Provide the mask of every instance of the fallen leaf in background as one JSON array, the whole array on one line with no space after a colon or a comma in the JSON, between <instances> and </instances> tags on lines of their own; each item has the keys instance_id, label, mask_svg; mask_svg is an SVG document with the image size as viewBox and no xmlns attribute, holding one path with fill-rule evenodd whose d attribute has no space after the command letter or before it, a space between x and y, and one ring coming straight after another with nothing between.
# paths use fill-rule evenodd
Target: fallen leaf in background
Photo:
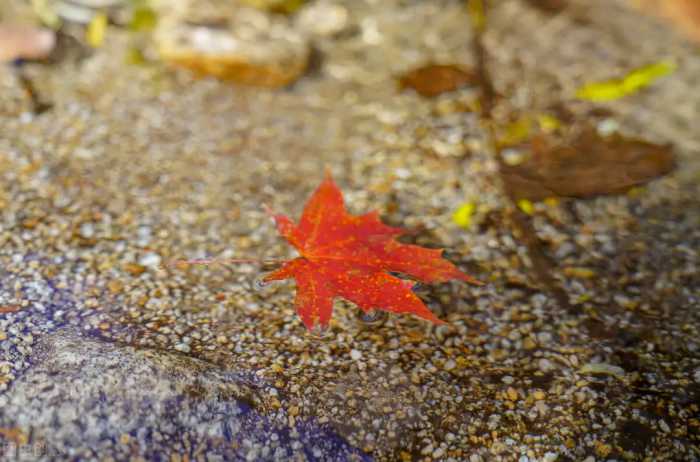
<instances>
[{"instance_id":1,"label":"fallen leaf in background","mask_svg":"<svg viewBox=\"0 0 700 462\"><path fill-rule=\"evenodd\" d=\"M566 267L562 270L566 276L581 279L594 279L597 275L595 271L588 268L580 267Z\"/></svg>"},{"instance_id":2,"label":"fallen leaf in background","mask_svg":"<svg viewBox=\"0 0 700 462\"><path fill-rule=\"evenodd\" d=\"M108 22L107 14L103 13L96 13L88 25L86 32L86 40L89 45L94 48L98 48L103 44Z\"/></svg>"},{"instance_id":3,"label":"fallen leaf in background","mask_svg":"<svg viewBox=\"0 0 700 462\"><path fill-rule=\"evenodd\" d=\"M534 205L530 200L526 199L518 199L517 204L518 208L524 213L528 215L532 215L534 212Z\"/></svg>"},{"instance_id":4,"label":"fallen leaf in background","mask_svg":"<svg viewBox=\"0 0 700 462\"><path fill-rule=\"evenodd\" d=\"M633 70L623 78L599 82L588 83L579 88L576 93L576 97L579 99L597 102L602 102L615 100L637 92L643 88L649 86L657 80L674 72L677 66L674 63L666 61L656 63Z\"/></svg>"},{"instance_id":5,"label":"fallen leaf in background","mask_svg":"<svg viewBox=\"0 0 700 462\"><path fill-rule=\"evenodd\" d=\"M282 267L266 276L264 282L294 278L297 284L296 311L307 328L312 329L317 323L325 327L331 319L334 297L342 297L357 304L365 313L375 309L398 313L411 313L435 323L442 323L412 290L415 282L392 276L389 271L406 274L424 282L441 282L457 279L475 284L481 284L441 257L442 250L400 243L394 239L404 231L382 224L376 211L355 217L346 212L342 192L328 175L306 204L298 225L284 215L274 215L279 233L298 250L301 256L284 263Z\"/></svg>"},{"instance_id":6,"label":"fallen leaf in background","mask_svg":"<svg viewBox=\"0 0 700 462\"><path fill-rule=\"evenodd\" d=\"M141 5L136 7L132 13L131 18L128 24L129 29L136 32L143 31L149 31L153 30L157 23L158 18L156 12L147 5Z\"/></svg>"},{"instance_id":7,"label":"fallen leaf in background","mask_svg":"<svg viewBox=\"0 0 700 462\"><path fill-rule=\"evenodd\" d=\"M700 1L696 0L631 0L631 4L644 11L659 16L668 20L674 24L690 38L699 43L700 43Z\"/></svg>"},{"instance_id":8,"label":"fallen leaf in background","mask_svg":"<svg viewBox=\"0 0 700 462\"><path fill-rule=\"evenodd\" d=\"M0 427L0 436L7 440L12 442L18 447L22 447L26 446L29 440L29 435L19 428L6 428Z\"/></svg>"},{"instance_id":9,"label":"fallen leaf in background","mask_svg":"<svg viewBox=\"0 0 700 462\"><path fill-rule=\"evenodd\" d=\"M471 227L472 222L472 218L476 209L476 205L472 202L468 202L461 205L453 214L452 218L454 223L458 225L459 227L467 229L467 228Z\"/></svg>"},{"instance_id":10,"label":"fallen leaf in background","mask_svg":"<svg viewBox=\"0 0 700 462\"><path fill-rule=\"evenodd\" d=\"M466 86L475 85L478 83L477 76L472 72L463 68L453 65L447 65L429 64L404 74L399 80L401 89L412 89L422 96L427 97L434 97L446 92L453 91Z\"/></svg>"},{"instance_id":11,"label":"fallen leaf in background","mask_svg":"<svg viewBox=\"0 0 700 462\"><path fill-rule=\"evenodd\" d=\"M552 133L562 128L562 122L556 117L552 115L548 114L537 114L537 120L540 130L546 133Z\"/></svg>"},{"instance_id":12,"label":"fallen leaf in background","mask_svg":"<svg viewBox=\"0 0 700 462\"><path fill-rule=\"evenodd\" d=\"M21 307L17 305L2 305L4 306L0 306L0 314L17 312L21 310Z\"/></svg>"},{"instance_id":13,"label":"fallen leaf in background","mask_svg":"<svg viewBox=\"0 0 700 462\"><path fill-rule=\"evenodd\" d=\"M568 5L568 0L524 0L529 4L538 9L544 12L552 14L557 13L564 10Z\"/></svg>"},{"instance_id":14,"label":"fallen leaf in background","mask_svg":"<svg viewBox=\"0 0 700 462\"><path fill-rule=\"evenodd\" d=\"M536 113L523 115L498 128L496 135L498 145L502 148L517 146L530 139L537 133L542 133L549 134L554 133L562 129L563 123L556 117L546 113Z\"/></svg>"},{"instance_id":15,"label":"fallen leaf in background","mask_svg":"<svg viewBox=\"0 0 700 462\"><path fill-rule=\"evenodd\" d=\"M530 155L522 162L516 165L503 165L503 177L508 193L516 200L524 199L535 201L557 196L563 197L587 198L596 196L621 193L670 172L674 167L674 158L670 145L659 145L636 139L628 139L616 134L608 137L601 137L593 128L587 128L568 142L557 142L545 135L534 136L530 142Z\"/></svg>"},{"instance_id":16,"label":"fallen leaf in background","mask_svg":"<svg viewBox=\"0 0 700 462\"><path fill-rule=\"evenodd\" d=\"M294 13L302 7L307 0L241 0L241 3L263 10L275 13L286 14L290 14Z\"/></svg>"},{"instance_id":17,"label":"fallen leaf in background","mask_svg":"<svg viewBox=\"0 0 700 462\"><path fill-rule=\"evenodd\" d=\"M483 31L486 25L486 10L484 2L487 0L467 0L467 8L470 19L470 23L475 30L479 32Z\"/></svg>"},{"instance_id":18,"label":"fallen leaf in background","mask_svg":"<svg viewBox=\"0 0 700 462\"><path fill-rule=\"evenodd\" d=\"M499 131L497 138L498 145L504 147L517 145L525 141L531 137L533 126L533 117L527 116L522 116L511 122L505 125Z\"/></svg>"},{"instance_id":19,"label":"fallen leaf in background","mask_svg":"<svg viewBox=\"0 0 700 462\"><path fill-rule=\"evenodd\" d=\"M42 59L48 56L54 48L56 43L56 38L53 30L26 25L5 23L0 25L0 62L9 62L18 59Z\"/></svg>"}]
</instances>

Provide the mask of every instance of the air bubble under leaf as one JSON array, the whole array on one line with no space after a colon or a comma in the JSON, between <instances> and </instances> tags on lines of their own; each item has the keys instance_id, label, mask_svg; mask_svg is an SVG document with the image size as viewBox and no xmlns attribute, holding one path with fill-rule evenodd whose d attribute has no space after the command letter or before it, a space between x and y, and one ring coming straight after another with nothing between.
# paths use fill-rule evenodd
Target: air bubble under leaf
<instances>
[{"instance_id":1,"label":"air bubble under leaf","mask_svg":"<svg viewBox=\"0 0 700 462\"><path fill-rule=\"evenodd\" d=\"M386 312L379 310L369 310L361 312L360 316L360 320L364 323L373 325L380 324L385 321L386 317L387 317Z\"/></svg>"},{"instance_id":2,"label":"air bubble under leaf","mask_svg":"<svg viewBox=\"0 0 700 462\"><path fill-rule=\"evenodd\" d=\"M252 285L253 290L259 292L265 290L265 288L269 286L270 284L269 282L265 282L263 278L264 277L258 277L253 280Z\"/></svg>"}]
</instances>

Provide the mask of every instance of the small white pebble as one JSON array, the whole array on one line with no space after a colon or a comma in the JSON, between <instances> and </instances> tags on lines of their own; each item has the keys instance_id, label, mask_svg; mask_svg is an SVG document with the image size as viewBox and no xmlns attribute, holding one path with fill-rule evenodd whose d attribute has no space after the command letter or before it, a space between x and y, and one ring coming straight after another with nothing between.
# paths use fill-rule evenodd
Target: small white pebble
<instances>
[{"instance_id":1,"label":"small white pebble","mask_svg":"<svg viewBox=\"0 0 700 462\"><path fill-rule=\"evenodd\" d=\"M512 149L504 149L501 154L505 163L510 166L520 165L525 159L525 154L520 150L510 148Z\"/></svg>"},{"instance_id":2,"label":"small white pebble","mask_svg":"<svg viewBox=\"0 0 700 462\"><path fill-rule=\"evenodd\" d=\"M543 459L544 462L553 462L557 460L559 454L551 452L546 452Z\"/></svg>"},{"instance_id":3,"label":"small white pebble","mask_svg":"<svg viewBox=\"0 0 700 462\"><path fill-rule=\"evenodd\" d=\"M94 225L91 223L83 223L80 227L80 235L84 238L88 239L94 236L95 232Z\"/></svg>"},{"instance_id":4,"label":"small white pebble","mask_svg":"<svg viewBox=\"0 0 700 462\"><path fill-rule=\"evenodd\" d=\"M362 358L362 354L359 350L353 349L350 352L350 357L354 360L356 361L361 359Z\"/></svg>"},{"instance_id":5,"label":"small white pebble","mask_svg":"<svg viewBox=\"0 0 700 462\"><path fill-rule=\"evenodd\" d=\"M158 266L161 262L161 257L157 254L152 252L148 252L139 259L139 264L143 266Z\"/></svg>"},{"instance_id":6,"label":"small white pebble","mask_svg":"<svg viewBox=\"0 0 700 462\"><path fill-rule=\"evenodd\" d=\"M598 124L597 129L599 136L609 136L618 131L619 129L619 124L616 120L609 118L603 120Z\"/></svg>"},{"instance_id":7,"label":"small white pebble","mask_svg":"<svg viewBox=\"0 0 700 462\"><path fill-rule=\"evenodd\" d=\"M346 26L348 22L348 12L345 7L333 3L313 2L307 7L302 9L297 16L297 22L301 30L309 31L317 35L324 36L329 36L337 33L343 30Z\"/></svg>"},{"instance_id":8,"label":"small white pebble","mask_svg":"<svg viewBox=\"0 0 700 462\"><path fill-rule=\"evenodd\" d=\"M174 346L174 348L178 351L184 352L186 353L190 352L190 346L184 343L179 343Z\"/></svg>"},{"instance_id":9,"label":"small white pebble","mask_svg":"<svg viewBox=\"0 0 700 462\"><path fill-rule=\"evenodd\" d=\"M250 449L246 455L246 461L252 462L258 459L258 448L254 448L256 447Z\"/></svg>"},{"instance_id":10,"label":"small white pebble","mask_svg":"<svg viewBox=\"0 0 700 462\"><path fill-rule=\"evenodd\" d=\"M670 427L668 425L664 420L661 420L657 423L659 424L659 428L665 433L670 433L671 431Z\"/></svg>"},{"instance_id":11,"label":"small white pebble","mask_svg":"<svg viewBox=\"0 0 700 462\"><path fill-rule=\"evenodd\" d=\"M538 363L539 367L539 369L543 371L543 372L547 372L554 369L555 368L551 361L547 360L549 359L541 358Z\"/></svg>"},{"instance_id":12,"label":"small white pebble","mask_svg":"<svg viewBox=\"0 0 700 462\"><path fill-rule=\"evenodd\" d=\"M529 462L529 458L526 456L524 455L519 458L518 462Z\"/></svg>"},{"instance_id":13,"label":"small white pebble","mask_svg":"<svg viewBox=\"0 0 700 462\"><path fill-rule=\"evenodd\" d=\"M406 179L410 178L411 174L411 171L407 169L402 168L398 168L395 170L395 174L398 178L402 179Z\"/></svg>"},{"instance_id":14,"label":"small white pebble","mask_svg":"<svg viewBox=\"0 0 700 462\"><path fill-rule=\"evenodd\" d=\"M443 366L444 370L448 371L453 370L456 366L456 365L455 361L451 360L446 361Z\"/></svg>"}]
</instances>

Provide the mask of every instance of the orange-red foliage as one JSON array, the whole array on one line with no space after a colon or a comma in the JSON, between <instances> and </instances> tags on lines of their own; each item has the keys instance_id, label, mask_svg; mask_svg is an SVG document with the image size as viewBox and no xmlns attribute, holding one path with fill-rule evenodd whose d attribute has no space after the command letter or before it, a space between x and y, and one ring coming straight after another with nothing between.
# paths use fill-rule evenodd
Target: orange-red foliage
<instances>
[{"instance_id":1,"label":"orange-red foliage","mask_svg":"<svg viewBox=\"0 0 700 462\"><path fill-rule=\"evenodd\" d=\"M459 270L452 263L441 258L442 250L404 244L394 239L404 231L381 223L377 211L358 216L350 215L345 208L342 193L329 174L308 201L298 225L285 215L274 215L279 233L298 250L301 256L288 262L264 278L265 282L294 278L297 285L296 310L307 328L311 330L316 323L326 327L331 317L334 297L342 297L357 304L365 312L376 309L399 313L411 313L435 323L442 323L412 291L413 282L390 275L388 271L403 273L425 282L441 282L453 279L458 279L475 284L482 284Z\"/></svg>"}]
</instances>

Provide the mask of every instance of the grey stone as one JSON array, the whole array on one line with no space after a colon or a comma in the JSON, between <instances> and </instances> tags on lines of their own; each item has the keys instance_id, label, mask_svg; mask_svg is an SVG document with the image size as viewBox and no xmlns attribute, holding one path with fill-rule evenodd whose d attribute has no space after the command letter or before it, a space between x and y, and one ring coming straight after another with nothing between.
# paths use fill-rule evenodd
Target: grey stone
<instances>
[{"instance_id":1,"label":"grey stone","mask_svg":"<svg viewBox=\"0 0 700 462\"><path fill-rule=\"evenodd\" d=\"M4 397L0 417L0 428L19 430L20 447L5 446L5 451L15 451L21 460L78 458L83 459L113 457L119 461L135 455L155 460L175 453L195 455L204 452L211 458L242 460L289 460L308 451L315 460L368 460L336 434L314 422L297 419L291 428L285 410L273 411L268 404L273 388L250 374L226 370L194 358L154 349L139 349L86 336L75 328L64 328L47 335L36 345L31 367L13 384Z\"/></svg>"}]
</instances>

